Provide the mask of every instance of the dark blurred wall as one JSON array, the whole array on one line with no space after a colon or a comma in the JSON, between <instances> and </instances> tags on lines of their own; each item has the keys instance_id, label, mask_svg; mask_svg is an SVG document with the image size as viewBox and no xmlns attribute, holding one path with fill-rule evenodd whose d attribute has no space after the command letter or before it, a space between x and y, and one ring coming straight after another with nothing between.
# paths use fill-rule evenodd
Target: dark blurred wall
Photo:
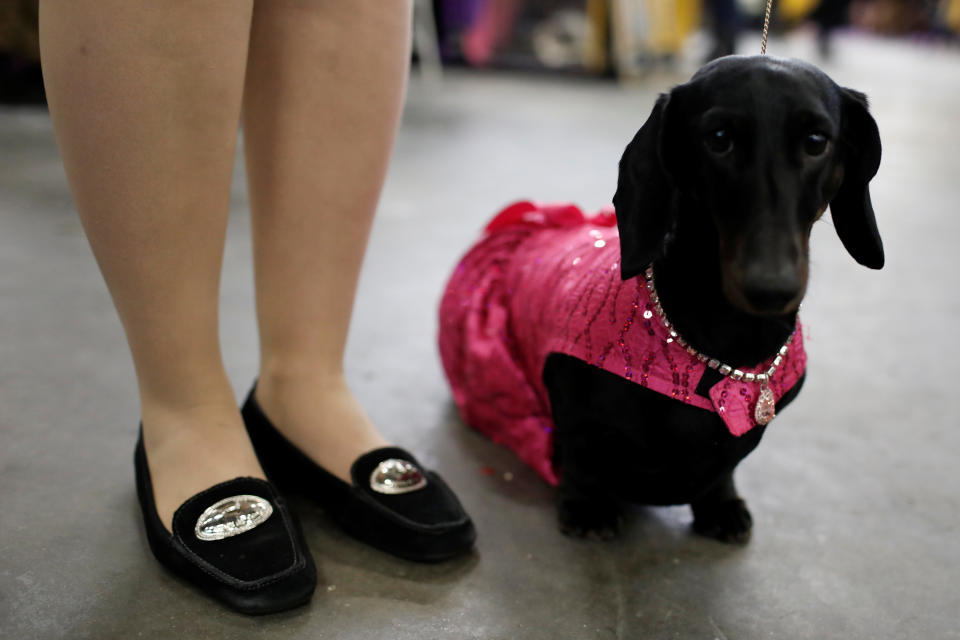
<instances>
[{"instance_id":1,"label":"dark blurred wall","mask_svg":"<svg viewBox=\"0 0 960 640\"><path fill-rule=\"evenodd\" d=\"M38 0L0 0L0 104L41 104L45 102L40 65L38 26Z\"/></svg>"},{"instance_id":2,"label":"dark blurred wall","mask_svg":"<svg viewBox=\"0 0 960 640\"><path fill-rule=\"evenodd\" d=\"M0 53L19 57L25 61L38 62L40 58L38 36L38 0L1 0L0 5Z\"/></svg>"}]
</instances>

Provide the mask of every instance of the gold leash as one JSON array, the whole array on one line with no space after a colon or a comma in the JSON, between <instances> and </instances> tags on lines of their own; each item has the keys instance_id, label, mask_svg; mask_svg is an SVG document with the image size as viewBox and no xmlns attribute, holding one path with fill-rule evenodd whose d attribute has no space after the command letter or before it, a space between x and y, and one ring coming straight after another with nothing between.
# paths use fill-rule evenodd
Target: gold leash
<instances>
[{"instance_id":1,"label":"gold leash","mask_svg":"<svg viewBox=\"0 0 960 640\"><path fill-rule=\"evenodd\" d=\"M761 51L761 55L765 55L766 51L768 31L770 22L773 0L767 0L766 5L762 36Z\"/></svg>"}]
</instances>

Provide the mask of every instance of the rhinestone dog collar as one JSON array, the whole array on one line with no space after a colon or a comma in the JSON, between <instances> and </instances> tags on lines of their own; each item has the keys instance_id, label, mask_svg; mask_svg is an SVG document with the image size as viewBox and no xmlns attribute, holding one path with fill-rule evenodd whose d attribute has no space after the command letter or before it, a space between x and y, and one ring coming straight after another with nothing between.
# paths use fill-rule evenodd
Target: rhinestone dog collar
<instances>
[{"instance_id":1,"label":"rhinestone dog collar","mask_svg":"<svg viewBox=\"0 0 960 640\"><path fill-rule=\"evenodd\" d=\"M794 329L780 348L770 367L762 373L751 373L740 370L702 353L687 343L678 333L666 315L661 305L655 287L653 265L646 269L645 275L646 285L649 292L650 299L654 304L654 309L671 338L691 355L707 366L736 381L760 384L760 393L754 411L754 418L759 425L767 425L775 416L775 399L769 384L788 352L797 329Z\"/></svg>"}]
</instances>

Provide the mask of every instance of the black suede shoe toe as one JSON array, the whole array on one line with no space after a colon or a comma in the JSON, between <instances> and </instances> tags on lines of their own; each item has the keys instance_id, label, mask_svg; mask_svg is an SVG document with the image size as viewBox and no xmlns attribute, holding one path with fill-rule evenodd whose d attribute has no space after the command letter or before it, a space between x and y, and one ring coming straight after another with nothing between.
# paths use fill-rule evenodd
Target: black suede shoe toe
<instances>
[{"instance_id":1,"label":"black suede shoe toe","mask_svg":"<svg viewBox=\"0 0 960 640\"><path fill-rule=\"evenodd\" d=\"M476 536L474 525L455 495L438 474L425 469L408 451L394 447L381 448L364 454L354 462L351 468L352 483L346 483L319 466L277 431L256 402L253 388L241 410L249 436L263 468L271 480L285 492L304 495L319 504L352 536L374 547L406 559L424 562L442 561L468 552L473 546Z\"/></svg>"},{"instance_id":2,"label":"black suede shoe toe","mask_svg":"<svg viewBox=\"0 0 960 640\"><path fill-rule=\"evenodd\" d=\"M212 597L237 610L249 614L263 614L281 611L306 603L314 592L317 580L315 567L296 520L283 499L269 482L255 478L238 478L218 484L190 498L173 514L173 533L164 528L156 510L151 479L141 435L135 453L136 486L151 550L162 565L193 584Z\"/></svg>"},{"instance_id":3,"label":"black suede shoe toe","mask_svg":"<svg viewBox=\"0 0 960 640\"><path fill-rule=\"evenodd\" d=\"M440 561L468 551L473 545L476 535L473 523L453 492L438 474L428 470L422 471L424 483L422 487L403 493L384 493L374 489L373 473L386 461L397 460L409 462L418 470L425 469L412 454L400 448L388 447L368 452L356 460L351 469L352 487L340 481L343 494L335 515L342 526L355 537L369 544L404 558L422 561Z\"/></svg>"}]
</instances>

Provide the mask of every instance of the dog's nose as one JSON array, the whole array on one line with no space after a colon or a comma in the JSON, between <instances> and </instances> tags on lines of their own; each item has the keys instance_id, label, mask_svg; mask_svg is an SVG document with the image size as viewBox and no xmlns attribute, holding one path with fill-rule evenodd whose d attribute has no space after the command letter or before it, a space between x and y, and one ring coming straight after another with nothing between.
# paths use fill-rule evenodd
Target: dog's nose
<instances>
[{"instance_id":1,"label":"dog's nose","mask_svg":"<svg viewBox=\"0 0 960 640\"><path fill-rule=\"evenodd\" d=\"M793 310L790 306L799 296L802 287L799 276L794 272L786 272L774 273L767 271L766 272L750 273L745 274L742 291L750 306L760 313L785 313Z\"/></svg>"}]
</instances>

